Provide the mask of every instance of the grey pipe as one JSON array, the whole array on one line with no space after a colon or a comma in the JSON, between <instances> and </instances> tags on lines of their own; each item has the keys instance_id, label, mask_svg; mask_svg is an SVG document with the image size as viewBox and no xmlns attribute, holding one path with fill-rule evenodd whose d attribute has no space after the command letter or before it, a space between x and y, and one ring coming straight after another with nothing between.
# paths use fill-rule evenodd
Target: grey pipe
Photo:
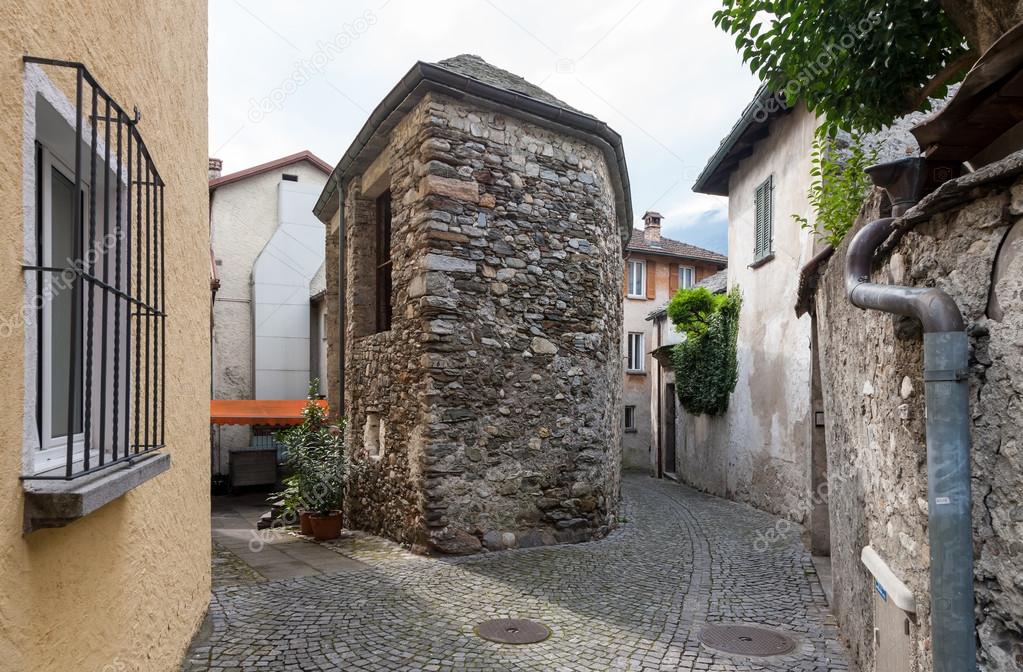
<instances>
[{"instance_id":1,"label":"grey pipe","mask_svg":"<svg viewBox=\"0 0 1023 672\"><path fill-rule=\"evenodd\" d=\"M869 282L873 253L892 231L892 217L868 223L852 240L846 257L845 279L848 298L854 306L917 318L923 326L926 439L928 470L928 525L930 556L932 647L935 672L967 672L976 669L976 653L971 498L969 386L968 375L968 342L961 313L953 299L939 289L896 286Z\"/></svg>"}]
</instances>

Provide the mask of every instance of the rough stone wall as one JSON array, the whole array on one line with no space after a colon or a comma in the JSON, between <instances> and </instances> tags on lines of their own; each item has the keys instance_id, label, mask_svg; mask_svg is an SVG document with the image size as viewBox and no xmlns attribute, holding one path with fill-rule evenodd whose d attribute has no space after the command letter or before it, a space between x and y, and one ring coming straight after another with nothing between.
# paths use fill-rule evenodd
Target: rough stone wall
<instances>
[{"instance_id":1,"label":"rough stone wall","mask_svg":"<svg viewBox=\"0 0 1023 672\"><path fill-rule=\"evenodd\" d=\"M392 220L392 329L375 334L376 212L375 197L365 195L358 177L345 187L346 312L345 413L348 420L347 437L357 466L347 499L349 520L354 526L410 543L421 543L423 526L422 485L422 428L426 406L427 372L423 365L425 335L418 314L418 303L410 298L410 289L422 246L422 228L415 218L422 208L418 202L416 166L419 162L419 147L428 135L428 111L421 105L409 113L393 131L388 146ZM386 446L379 457L371 456L366 434L367 420L371 413L382 420Z\"/></svg>"},{"instance_id":2,"label":"rough stone wall","mask_svg":"<svg viewBox=\"0 0 1023 672\"><path fill-rule=\"evenodd\" d=\"M978 628L983 670L1000 672L1019 669L1023 654L1023 457L1023 352L1020 348L1023 319L1023 232L1019 223L1023 210L1023 180L1003 182L972 188L946 184L943 189L960 190L960 205L941 200L910 212L906 235L875 266L872 281L941 288L955 299L963 311L971 341L971 364L973 504ZM927 489L921 332L915 321L852 307L845 298L842 269L850 235L830 260L816 295L824 397L826 409L830 512L835 611L863 670L873 669L872 624L872 579L858 559L863 546L870 543L917 596L919 624L917 655L920 671L930 670L929 565L927 530ZM878 215L877 199L866 208L857 227ZM1004 165L992 167L997 171L1012 172ZM1023 163L1017 154L1014 171Z\"/></svg>"},{"instance_id":3,"label":"rough stone wall","mask_svg":"<svg viewBox=\"0 0 1023 672\"><path fill-rule=\"evenodd\" d=\"M351 345L346 379L353 449L360 449L368 404L386 396L386 451L379 464L367 459L369 475L355 485L353 515L392 535L446 552L477 551L482 543L491 549L586 539L605 534L614 521L620 490L621 400L622 250L607 167L597 147L499 113L430 93L397 127L390 140L394 317L391 331L363 337ZM349 301L356 300L358 256L357 244L349 249ZM352 303L348 311L357 323L361 307Z\"/></svg>"}]
</instances>

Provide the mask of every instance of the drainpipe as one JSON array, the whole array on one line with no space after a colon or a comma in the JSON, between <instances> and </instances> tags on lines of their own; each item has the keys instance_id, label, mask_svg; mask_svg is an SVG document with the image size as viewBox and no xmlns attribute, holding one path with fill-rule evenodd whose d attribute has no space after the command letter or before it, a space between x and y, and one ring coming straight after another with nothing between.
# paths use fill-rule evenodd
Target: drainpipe
<instances>
[{"instance_id":1,"label":"drainpipe","mask_svg":"<svg viewBox=\"0 0 1023 672\"><path fill-rule=\"evenodd\" d=\"M928 529L929 533L932 645L935 672L965 672L977 669L974 612L974 585L971 500L969 385L968 376L968 342L960 309L951 297L939 289L896 286L869 282L873 252L892 233L894 217L871 222L855 236L849 247L845 270L846 291L850 302L858 307L913 317L923 324L926 442L928 469ZM900 216L928 192L957 173L959 168L918 158L909 158L871 168L867 171L876 185L886 189L893 203L893 216Z\"/></svg>"}]
</instances>

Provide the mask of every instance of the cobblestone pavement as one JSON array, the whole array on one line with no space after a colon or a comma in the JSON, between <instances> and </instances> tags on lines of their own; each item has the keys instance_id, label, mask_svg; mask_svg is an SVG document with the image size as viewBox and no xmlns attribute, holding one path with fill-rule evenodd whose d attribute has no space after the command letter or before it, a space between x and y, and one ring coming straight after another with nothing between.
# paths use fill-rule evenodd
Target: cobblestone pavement
<instances>
[{"instance_id":1,"label":"cobblestone pavement","mask_svg":"<svg viewBox=\"0 0 1023 672\"><path fill-rule=\"evenodd\" d=\"M211 602L212 631L207 641L195 645L183 668L188 671L293 670L489 670L583 671L588 670L662 671L666 670L812 672L849 669L810 558L794 530L763 513L668 482L632 475L624 478L625 523L608 538L588 544L515 550L450 560L416 557L383 540L359 534L331 545L335 551L369 565L362 570L264 582L220 582ZM792 654L768 658L746 658L716 653L700 646L697 634L704 623L762 624L795 635L798 643ZM550 627L553 636L538 645L499 645L475 637L473 625L498 617L537 619Z\"/></svg>"}]
</instances>

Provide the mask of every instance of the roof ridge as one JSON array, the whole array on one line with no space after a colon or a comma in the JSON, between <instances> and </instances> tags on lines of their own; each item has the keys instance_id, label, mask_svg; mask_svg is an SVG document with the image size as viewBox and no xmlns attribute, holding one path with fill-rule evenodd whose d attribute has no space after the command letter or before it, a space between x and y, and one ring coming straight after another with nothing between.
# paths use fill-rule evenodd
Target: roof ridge
<instances>
[{"instance_id":1,"label":"roof ridge","mask_svg":"<svg viewBox=\"0 0 1023 672\"><path fill-rule=\"evenodd\" d=\"M209 180L209 188L211 189L231 183L303 161L308 161L327 175L331 174L332 168L329 164L309 150L305 149L273 160L252 166Z\"/></svg>"},{"instance_id":2,"label":"roof ridge","mask_svg":"<svg viewBox=\"0 0 1023 672\"><path fill-rule=\"evenodd\" d=\"M670 242L685 246L714 257L727 261L727 255L683 241L662 235L661 240ZM644 229L633 227L633 237L638 236L644 236ZM645 243L645 247L650 248L656 247L654 243L648 243L644 238L640 243ZM675 254L666 249L662 252L672 256L686 256L681 254ZM626 248L631 248L633 245L631 238Z\"/></svg>"}]
</instances>

